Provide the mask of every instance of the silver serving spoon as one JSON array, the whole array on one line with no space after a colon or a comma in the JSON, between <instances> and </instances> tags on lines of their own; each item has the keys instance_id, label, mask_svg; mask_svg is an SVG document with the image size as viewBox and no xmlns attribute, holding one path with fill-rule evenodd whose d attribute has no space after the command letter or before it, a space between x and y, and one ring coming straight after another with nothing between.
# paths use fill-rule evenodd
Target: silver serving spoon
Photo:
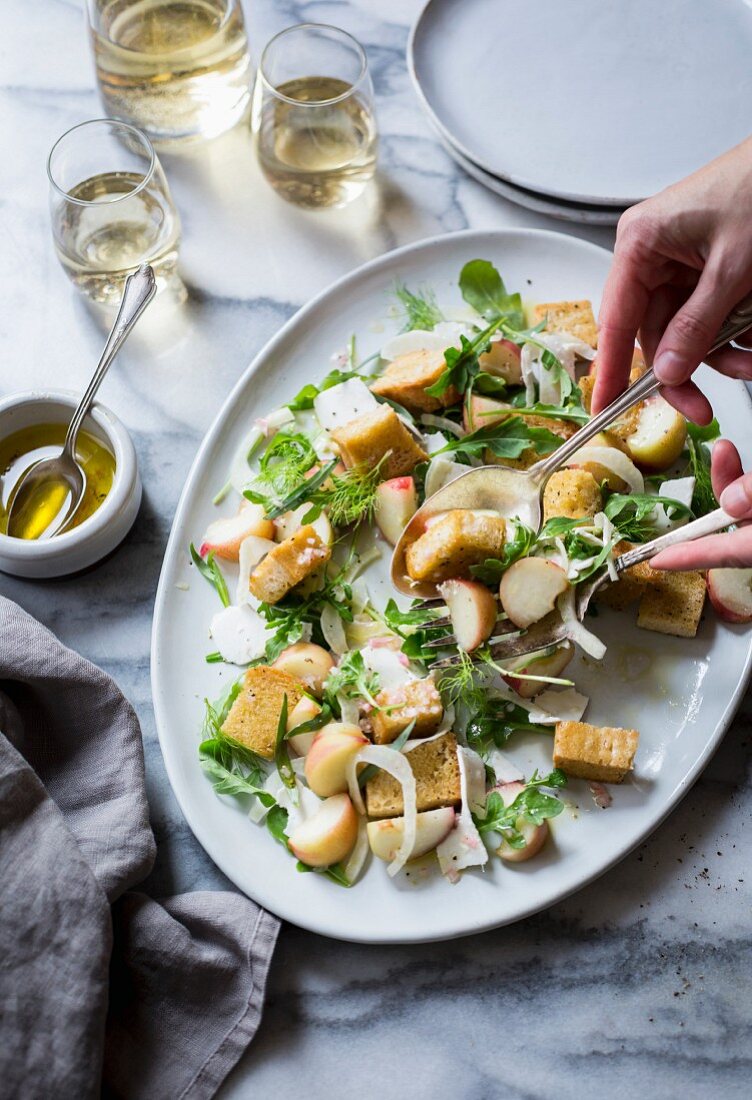
<instances>
[{"instance_id":1,"label":"silver serving spoon","mask_svg":"<svg viewBox=\"0 0 752 1100\"><path fill-rule=\"evenodd\" d=\"M69 501L43 533L42 537L49 538L64 531L72 522L84 496L87 477L75 457L78 434L110 365L156 292L156 283L151 265L143 264L127 278L119 310L94 374L71 420L61 452L57 456L38 460L23 473L9 496L7 531L8 535L21 537L23 515L44 483L56 483L67 488Z\"/></svg>"},{"instance_id":2,"label":"silver serving spoon","mask_svg":"<svg viewBox=\"0 0 752 1100\"><path fill-rule=\"evenodd\" d=\"M394 550L391 565L391 580L397 590L408 596L430 598L437 595L436 584L413 581L406 572L405 549L424 532L427 519L451 509L492 510L507 518L516 518L536 531L540 530L542 515L541 499L544 487L550 476L591 439L636 404L658 391L660 385L651 368L607 407L591 419L552 453L526 470L520 470L498 465L487 465L471 469L440 489L425 501L406 526ZM721 327L708 355L752 327L752 294L735 308Z\"/></svg>"},{"instance_id":3,"label":"silver serving spoon","mask_svg":"<svg viewBox=\"0 0 752 1100\"><path fill-rule=\"evenodd\" d=\"M558 611L553 611L523 632L507 621L507 637L499 636L492 640L487 649L495 661L503 661L540 651L568 640L573 633L571 624L563 620ZM705 516L668 532L647 543L636 546L615 559L612 564L619 575L630 567L651 559L665 549L716 533L737 522L722 509L718 508ZM590 577L574 587L574 611L578 622L582 622L594 594L612 579L607 567L603 566ZM450 668L461 661L460 654L456 654L433 663L431 669ZM456 644L456 638L445 637L427 645L435 649ZM437 622L428 622L428 626L435 626Z\"/></svg>"}]
</instances>

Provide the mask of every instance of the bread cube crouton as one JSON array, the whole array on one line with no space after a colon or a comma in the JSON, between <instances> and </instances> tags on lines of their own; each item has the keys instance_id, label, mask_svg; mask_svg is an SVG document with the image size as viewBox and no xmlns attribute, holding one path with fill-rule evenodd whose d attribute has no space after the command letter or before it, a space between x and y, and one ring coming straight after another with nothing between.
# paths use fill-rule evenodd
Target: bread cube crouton
<instances>
[{"instance_id":1,"label":"bread cube crouton","mask_svg":"<svg viewBox=\"0 0 752 1100\"><path fill-rule=\"evenodd\" d=\"M660 579L661 574L651 568L648 562L641 562L620 573L617 581L608 583L596 593L595 599L598 604L617 610L624 610L647 593ZM614 546L614 556L618 557L633 548L635 544L622 540Z\"/></svg>"},{"instance_id":2,"label":"bread cube crouton","mask_svg":"<svg viewBox=\"0 0 752 1100\"><path fill-rule=\"evenodd\" d=\"M355 419L342 427L331 432L332 437L339 447L342 459L348 468L359 466L371 469L377 466L384 481L411 473L417 463L427 460L428 456L419 445L391 406L382 403L377 410Z\"/></svg>"},{"instance_id":3,"label":"bread cube crouton","mask_svg":"<svg viewBox=\"0 0 752 1100\"><path fill-rule=\"evenodd\" d=\"M545 330L550 332L568 333L582 340L593 348L597 347L597 326L590 301L583 300L537 304L533 310L533 323L537 324L545 320Z\"/></svg>"},{"instance_id":4,"label":"bread cube crouton","mask_svg":"<svg viewBox=\"0 0 752 1100\"><path fill-rule=\"evenodd\" d=\"M446 366L443 351L418 350L399 357L388 366L382 376L372 383L370 388L373 393L391 400L403 406L412 412L432 412L456 403L460 397L455 387L449 387L440 398L426 393L426 389L438 381Z\"/></svg>"},{"instance_id":5,"label":"bread cube crouton","mask_svg":"<svg viewBox=\"0 0 752 1100\"><path fill-rule=\"evenodd\" d=\"M470 566L483 563L486 558L498 558L505 543L505 520L498 516L478 511L456 509L445 513L435 520L417 540L406 548L406 563L408 575L416 581L435 583L454 578L467 578L471 577Z\"/></svg>"},{"instance_id":6,"label":"bread cube crouton","mask_svg":"<svg viewBox=\"0 0 752 1100\"><path fill-rule=\"evenodd\" d=\"M544 428L556 435L563 441L571 437L577 429L577 425L573 422L531 414L523 417L527 425L532 428ZM527 469L541 459L542 455L536 452L535 447L529 447L516 459L496 457L491 450L487 450L484 455L484 460L489 464L496 464L518 469ZM510 415L516 415L513 408Z\"/></svg>"},{"instance_id":7,"label":"bread cube crouton","mask_svg":"<svg viewBox=\"0 0 752 1100\"><path fill-rule=\"evenodd\" d=\"M287 672L261 665L248 669L244 675L242 687L222 726L222 731L230 738L268 760L273 759L278 725L284 698L286 694L289 715L305 693L305 685Z\"/></svg>"},{"instance_id":8,"label":"bread cube crouton","mask_svg":"<svg viewBox=\"0 0 752 1100\"><path fill-rule=\"evenodd\" d=\"M373 739L376 744L388 744L395 740L412 721L416 722L410 737L422 738L430 736L435 733L442 721L444 710L440 695L433 679L428 678L414 680L398 688L381 691L375 698L380 709L374 712L372 717Z\"/></svg>"},{"instance_id":9,"label":"bread cube crouton","mask_svg":"<svg viewBox=\"0 0 752 1100\"><path fill-rule=\"evenodd\" d=\"M583 469L565 468L553 473L546 484L543 496L544 523L550 518L559 517L572 518L593 517L602 509L602 496L598 483L591 473Z\"/></svg>"},{"instance_id":10,"label":"bread cube crouton","mask_svg":"<svg viewBox=\"0 0 752 1100\"><path fill-rule=\"evenodd\" d=\"M276 604L293 588L331 558L331 547L322 541L318 533L312 525L306 525L280 543L264 557L251 573L249 587L251 592L256 598L269 604Z\"/></svg>"},{"instance_id":11,"label":"bread cube crouton","mask_svg":"<svg viewBox=\"0 0 752 1100\"><path fill-rule=\"evenodd\" d=\"M415 776L417 808L418 812L435 809L446 806L458 806L461 799L460 778L456 740L453 734L448 733L440 737L419 745L405 755ZM380 771L366 785L366 808L369 817L378 819L403 815L404 809L401 785L388 772Z\"/></svg>"},{"instance_id":12,"label":"bread cube crouton","mask_svg":"<svg viewBox=\"0 0 752 1100\"><path fill-rule=\"evenodd\" d=\"M553 764L571 776L591 780L610 783L621 783L632 767L640 735L636 730L610 727L598 727L581 722L566 721L557 723L554 737Z\"/></svg>"},{"instance_id":13,"label":"bread cube crouton","mask_svg":"<svg viewBox=\"0 0 752 1100\"><path fill-rule=\"evenodd\" d=\"M698 629L705 600L706 584L704 575L698 571L674 572L651 570L652 582L650 587L642 596L638 610L637 625L642 628L665 634L688 638L695 637Z\"/></svg>"},{"instance_id":14,"label":"bread cube crouton","mask_svg":"<svg viewBox=\"0 0 752 1100\"><path fill-rule=\"evenodd\" d=\"M577 383L580 390L582 406L589 414L591 410L592 396L595 384L595 374L587 374L580 378Z\"/></svg>"}]
</instances>

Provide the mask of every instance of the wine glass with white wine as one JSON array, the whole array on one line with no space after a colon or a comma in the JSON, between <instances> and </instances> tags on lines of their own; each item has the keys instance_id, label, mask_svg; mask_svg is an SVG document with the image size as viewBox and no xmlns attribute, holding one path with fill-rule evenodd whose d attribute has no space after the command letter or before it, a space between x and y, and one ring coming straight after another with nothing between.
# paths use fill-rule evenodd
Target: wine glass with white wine
<instances>
[{"instance_id":1,"label":"wine glass with white wine","mask_svg":"<svg viewBox=\"0 0 752 1100\"><path fill-rule=\"evenodd\" d=\"M246 113L250 101L252 73L241 0L87 0L88 19L100 93L107 114L138 126L160 147L216 136L233 127Z\"/></svg>"},{"instance_id":2,"label":"wine glass with white wine","mask_svg":"<svg viewBox=\"0 0 752 1100\"><path fill-rule=\"evenodd\" d=\"M284 199L310 209L343 206L361 193L375 173L377 133L373 109L373 91L365 51L354 38L341 29L323 24L303 24L283 30L269 42L263 53L254 90L253 125L259 160L264 176Z\"/></svg>"},{"instance_id":3,"label":"wine glass with white wine","mask_svg":"<svg viewBox=\"0 0 752 1100\"><path fill-rule=\"evenodd\" d=\"M183 290L177 271L180 223L161 165L148 138L134 127L108 118L82 123L63 134L51 150L47 167L50 186L50 210L54 243L62 266L75 285L95 301L119 304L126 278L143 263L151 264L160 291L170 284L180 296Z\"/></svg>"}]
</instances>

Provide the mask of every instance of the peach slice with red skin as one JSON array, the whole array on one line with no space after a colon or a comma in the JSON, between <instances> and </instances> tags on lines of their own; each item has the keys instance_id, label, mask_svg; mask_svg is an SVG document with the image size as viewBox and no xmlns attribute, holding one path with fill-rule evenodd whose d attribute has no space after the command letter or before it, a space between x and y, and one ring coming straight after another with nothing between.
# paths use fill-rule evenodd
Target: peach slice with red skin
<instances>
[{"instance_id":1,"label":"peach slice with red skin","mask_svg":"<svg viewBox=\"0 0 752 1100\"><path fill-rule=\"evenodd\" d=\"M484 585L477 581L461 579L451 579L442 583L438 588L439 595L446 603L459 647L467 652L471 652L479 647L492 635L498 614L498 605L493 593Z\"/></svg>"},{"instance_id":2,"label":"peach slice with red skin","mask_svg":"<svg viewBox=\"0 0 752 1100\"><path fill-rule=\"evenodd\" d=\"M541 825L536 825L519 818L515 821L515 827L522 835L526 842L523 848L515 848L510 845L507 840L503 838L496 852L506 862L523 862L534 857L541 849L549 834L549 826L545 820ZM495 788L501 796L505 807L509 807L526 787L522 782L511 782L499 785Z\"/></svg>"},{"instance_id":3,"label":"peach slice with red skin","mask_svg":"<svg viewBox=\"0 0 752 1100\"><path fill-rule=\"evenodd\" d=\"M480 355L479 362L482 370L501 378L509 384L518 385L522 382L521 361L521 348L511 340L504 338L492 341L489 351Z\"/></svg>"},{"instance_id":4,"label":"peach slice with red skin","mask_svg":"<svg viewBox=\"0 0 752 1100\"><path fill-rule=\"evenodd\" d=\"M347 767L350 760L358 751L370 743L368 739L357 725L335 722L326 725L316 734L306 756L305 765L305 778L312 791L320 797L327 797L348 790Z\"/></svg>"},{"instance_id":5,"label":"peach slice with red skin","mask_svg":"<svg viewBox=\"0 0 752 1100\"><path fill-rule=\"evenodd\" d=\"M752 623L752 568L711 568L707 575L707 586L708 596L716 612L723 620L734 623Z\"/></svg>"},{"instance_id":6,"label":"peach slice with red skin","mask_svg":"<svg viewBox=\"0 0 752 1100\"><path fill-rule=\"evenodd\" d=\"M322 707L318 702L307 695L303 695L288 716L287 725L287 731L288 735L295 729L301 725L316 718L321 713ZM318 731L314 730L308 733L301 733L288 738L288 743L299 756L306 756Z\"/></svg>"},{"instance_id":7,"label":"peach slice with red skin","mask_svg":"<svg viewBox=\"0 0 752 1100\"><path fill-rule=\"evenodd\" d=\"M531 698L551 686L547 682L525 679L515 673L528 673L532 675L543 677L559 677L574 656L574 647L568 643L556 649L552 654L533 660L521 665L510 674L503 677L506 683L519 695L523 698Z\"/></svg>"},{"instance_id":8,"label":"peach slice with red skin","mask_svg":"<svg viewBox=\"0 0 752 1100\"><path fill-rule=\"evenodd\" d=\"M414 479L410 476L401 476L379 483L376 492L374 518L379 529L386 540L393 546L397 543L404 529L417 510L418 504L417 493Z\"/></svg>"},{"instance_id":9,"label":"peach slice with red skin","mask_svg":"<svg viewBox=\"0 0 752 1100\"><path fill-rule=\"evenodd\" d=\"M328 651L315 643L305 642L298 642L284 649L270 667L286 672L301 681L312 694L320 697L323 692L323 686L334 665L334 659Z\"/></svg>"},{"instance_id":10,"label":"peach slice with red skin","mask_svg":"<svg viewBox=\"0 0 752 1100\"><path fill-rule=\"evenodd\" d=\"M508 418L512 410L508 405L492 398L477 394L472 394L469 399L465 401L463 408L463 427L467 433L499 423Z\"/></svg>"},{"instance_id":11,"label":"peach slice with red skin","mask_svg":"<svg viewBox=\"0 0 752 1100\"><path fill-rule=\"evenodd\" d=\"M266 519L263 506L249 502L244 502L235 516L227 517L216 520L209 525L200 545L199 553L204 558L212 551L220 559L236 562L239 560L240 546L245 539L251 536L272 540L274 533L274 526L272 521Z\"/></svg>"},{"instance_id":12,"label":"peach slice with red skin","mask_svg":"<svg viewBox=\"0 0 752 1100\"><path fill-rule=\"evenodd\" d=\"M325 799L313 815L303 820L290 834L288 840L289 848L300 861L312 867L328 867L345 859L354 847L358 832L358 816L348 795L341 793Z\"/></svg>"},{"instance_id":13,"label":"peach slice with red skin","mask_svg":"<svg viewBox=\"0 0 752 1100\"><path fill-rule=\"evenodd\" d=\"M558 564L541 557L525 557L513 563L503 575L500 585L500 595L502 606L511 621L521 629L525 629L541 619L553 610L559 596L570 586L565 572Z\"/></svg>"}]
</instances>

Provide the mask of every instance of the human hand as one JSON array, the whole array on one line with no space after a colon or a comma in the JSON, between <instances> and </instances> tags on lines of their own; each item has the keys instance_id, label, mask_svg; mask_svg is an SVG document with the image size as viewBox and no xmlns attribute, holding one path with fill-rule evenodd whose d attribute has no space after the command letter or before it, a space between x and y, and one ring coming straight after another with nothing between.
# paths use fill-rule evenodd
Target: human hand
<instances>
[{"instance_id":1,"label":"human hand","mask_svg":"<svg viewBox=\"0 0 752 1100\"><path fill-rule=\"evenodd\" d=\"M709 536L663 550L650 561L652 568L676 570L703 569L714 567L752 567L752 526L741 526L733 532ZM735 446L729 440L719 440L712 448L711 474L714 493L727 513L742 524L752 522L752 474L743 474L741 459Z\"/></svg>"},{"instance_id":2,"label":"human hand","mask_svg":"<svg viewBox=\"0 0 752 1100\"><path fill-rule=\"evenodd\" d=\"M599 319L598 368L592 402L593 412L600 411L627 387L635 339L638 335L646 359L663 385L662 395L683 414L701 425L711 421L711 405L689 377L706 355L727 315L752 288L752 138L748 140L685 179L625 212L619 222L614 259L604 290ZM752 354L727 346L706 359L717 371L735 378L752 379Z\"/></svg>"}]
</instances>

